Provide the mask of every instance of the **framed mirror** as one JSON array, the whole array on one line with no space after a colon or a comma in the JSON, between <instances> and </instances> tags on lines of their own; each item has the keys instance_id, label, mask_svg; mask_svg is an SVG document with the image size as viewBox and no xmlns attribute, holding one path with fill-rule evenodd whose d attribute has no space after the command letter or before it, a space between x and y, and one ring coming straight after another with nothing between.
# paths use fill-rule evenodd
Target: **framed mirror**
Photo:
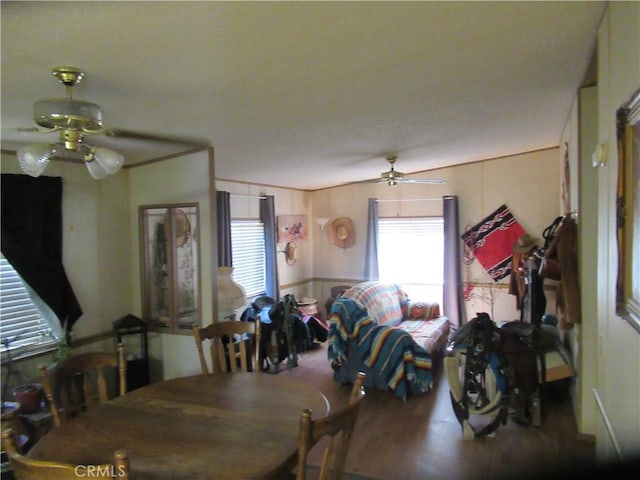
<instances>
[{"instance_id":1,"label":"framed mirror","mask_svg":"<svg viewBox=\"0 0 640 480\"><path fill-rule=\"evenodd\" d=\"M194 324L199 324L201 306L199 256L199 220L197 203L183 204L139 206L141 254L142 309L144 318L153 327L174 331L187 330L190 334Z\"/></svg>"},{"instance_id":2,"label":"framed mirror","mask_svg":"<svg viewBox=\"0 0 640 480\"><path fill-rule=\"evenodd\" d=\"M618 109L616 117L617 130L618 170L616 215L617 224L618 268L616 290L616 313L625 319L640 333L640 88L634 95Z\"/></svg>"}]
</instances>

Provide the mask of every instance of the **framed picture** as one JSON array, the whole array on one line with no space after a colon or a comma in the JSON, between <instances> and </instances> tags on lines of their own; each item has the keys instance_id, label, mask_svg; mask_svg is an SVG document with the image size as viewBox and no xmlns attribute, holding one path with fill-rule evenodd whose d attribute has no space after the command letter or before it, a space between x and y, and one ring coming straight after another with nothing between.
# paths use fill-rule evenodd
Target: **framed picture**
<instances>
[{"instance_id":1,"label":"framed picture","mask_svg":"<svg viewBox=\"0 0 640 480\"><path fill-rule=\"evenodd\" d=\"M618 268L616 291L616 313L626 319L640 334L640 89L617 110L617 130L618 172L616 216L617 222Z\"/></svg>"},{"instance_id":2,"label":"framed picture","mask_svg":"<svg viewBox=\"0 0 640 480\"><path fill-rule=\"evenodd\" d=\"M277 217L278 237L278 243L286 244L293 241L293 242L306 239L307 237L307 215L284 215Z\"/></svg>"},{"instance_id":3,"label":"framed picture","mask_svg":"<svg viewBox=\"0 0 640 480\"><path fill-rule=\"evenodd\" d=\"M139 207L142 297L143 316L152 326L172 330L187 330L191 332L193 325L200 322L199 246L199 227L198 204L181 204L177 205L152 205Z\"/></svg>"}]
</instances>

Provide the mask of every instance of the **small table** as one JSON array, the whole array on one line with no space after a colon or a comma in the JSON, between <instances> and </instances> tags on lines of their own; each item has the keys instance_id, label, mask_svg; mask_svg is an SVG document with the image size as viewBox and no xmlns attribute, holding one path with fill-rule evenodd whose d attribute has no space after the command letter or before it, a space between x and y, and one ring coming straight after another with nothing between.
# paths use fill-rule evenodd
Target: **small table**
<instances>
[{"instance_id":1,"label":"small table","mask_svg":"<svg viewBox=\"0 0 640 480\"><path fill-rule=\"evenodd\" d=\"M199 375L164 381L135 390L70 420L47 434L27 453L30 458L80 465L88 465L110 463L115 449L126 449L130 456L132 479L221 479L262 478L290 464L296 455L300 413L305 408L311 408L317 417L329 414L329 402L320 391L295 378L274 376L256 372L246 373Z\"/></svg>"}]
</instances>

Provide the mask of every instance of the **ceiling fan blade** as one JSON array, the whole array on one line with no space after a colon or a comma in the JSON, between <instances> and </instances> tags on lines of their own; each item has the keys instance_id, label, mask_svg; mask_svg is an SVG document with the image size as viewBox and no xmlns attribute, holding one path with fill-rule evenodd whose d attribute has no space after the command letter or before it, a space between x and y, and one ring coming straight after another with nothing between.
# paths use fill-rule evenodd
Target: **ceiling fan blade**
<instances>
[{"instance_id":1,"label":"ceiling fan blade","mask_svg":"<svg viewBox=\"0 0 640 480\"><path fill-rule=\"evenodd\" d=\"M439 179L415 179L399 178L397 179L398 183L413 184L445 184L446 182L445 180Z\"/></svg>"},{"instance_id":2,"label":"ceiling fan blade","mask_svg":"<svg viewBox=\"0 0 640 480\"><path fill-rule=\"evenodd\" d=\"M139 140L143 140L164 143L183 145L194 147L207 147L211 145L211 143L208 139L184 136L161 135L138 131L105 127L102 132L107 136L117 138L125 138Z\"/></svg>"}]
</instances>

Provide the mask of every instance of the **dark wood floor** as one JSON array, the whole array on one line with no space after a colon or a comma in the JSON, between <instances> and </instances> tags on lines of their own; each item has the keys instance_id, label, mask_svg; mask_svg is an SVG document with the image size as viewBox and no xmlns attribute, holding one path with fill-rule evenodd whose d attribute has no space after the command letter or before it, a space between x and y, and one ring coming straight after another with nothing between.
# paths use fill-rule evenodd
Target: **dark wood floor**
<instances>
[{"instance_id":1,"label":"dark wood floor","mask_svg":"<svg viewBox=\"0 0 640 480\"><path fill-rule=\"evenodd\" d=\"M588 475L595 464L595 446L593 442L579 439L569 397L565 390L556 388L547 391L545 406L545 417L540 427L524 427L516 424L511 417L506 424L498 429L494 438L484 437L469 441L463 440L460 426L451 407L448 382L440 367L436 373L435 388L425 395L409 397L406 402L399 400L389 391L367 390L348 459L347 471L381 480L489 479L580 478L595 478ZM351 386L337 384L332 379L332 371L327 360L325 344L301 356L298 367L279 373L300 378L321 390L334 406L345 405ZM309 463L320 464L319 455L311 455Z\"/></svg>"}]
</instances>

